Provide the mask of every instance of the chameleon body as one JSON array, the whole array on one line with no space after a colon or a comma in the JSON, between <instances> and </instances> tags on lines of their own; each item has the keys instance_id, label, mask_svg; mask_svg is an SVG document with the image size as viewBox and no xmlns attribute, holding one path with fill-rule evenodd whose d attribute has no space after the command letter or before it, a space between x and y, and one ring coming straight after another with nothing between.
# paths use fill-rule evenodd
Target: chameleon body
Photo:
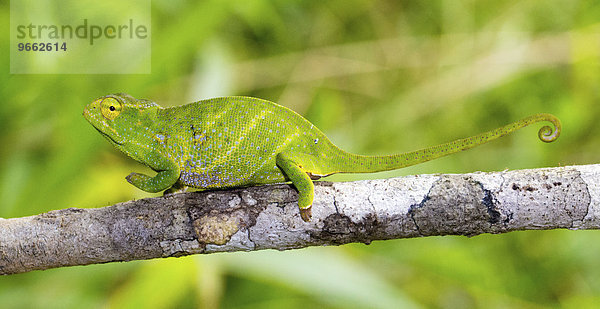
<instances>
[{"instance_id":1,"label":"chameleon body","mask_svg":"<svg viewBox=\"0 0 600 309\"><path fill-rule=\"evenodd\" d=\"M544 126L538 131L541 141L550 142L558 138L561 130L560 121L551 114L537 114L496 129L481 134L432 147L400 154L383 156L363 156L346 152L338 148L315 126L295 112L269 101L248 97L226 97L205 100L177 107L163 108L151 101L137 99L125 94L114 94L100 98L85 107L83 115L93 126L117 148L136 160L158 172L154 177L133 172L125 179L140 189L148 192L173 191L187 187L202 189L224 188L286 182L290 180L299 192L299 207L302 218L306 221L310 220L314 193L313 180L336 173L369 173L396 169L420 163L477 146L539 121L550 121L555 127Z\"/></svg>"}]
</instances>

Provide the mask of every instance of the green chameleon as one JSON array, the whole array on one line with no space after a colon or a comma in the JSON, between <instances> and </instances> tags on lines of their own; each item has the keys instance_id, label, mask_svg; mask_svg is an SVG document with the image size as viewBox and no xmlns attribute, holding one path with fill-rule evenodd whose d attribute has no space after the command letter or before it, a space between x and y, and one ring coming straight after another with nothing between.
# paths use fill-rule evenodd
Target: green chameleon
<instances>
[{"instance_id":1,"label":"green chameleon","mask_svg":"<svg viewBox=\"0 0 600 309\"><path fill-rule=\"evenodd\" d=\"M335 146L323 133L307 120L291 110L266 100L248 97L224 97L205 100L177 107L163 108L151 101L136 99L126 94L113 94L98 99L85 107L83 115L95 128L117 148L132 158L148 166L158 173L153 177L133 172L126 177L127 181L142 190L149 192L158 192L164 190L168 193L191 187L202 189L223 188L286 182L290 180L299 192L298 206L303 220L310 221L314 193L313 180L336 173L367 173L392 170L420 163L471 148L493 140L536 122L549 120L555 127L543 126L537 135L543 142L551 142L558 138L561 131L560 121L551 114L537 114L481 134L416 151L384 156L366 156L348 153Z\"/></svg>"}]
</instances>

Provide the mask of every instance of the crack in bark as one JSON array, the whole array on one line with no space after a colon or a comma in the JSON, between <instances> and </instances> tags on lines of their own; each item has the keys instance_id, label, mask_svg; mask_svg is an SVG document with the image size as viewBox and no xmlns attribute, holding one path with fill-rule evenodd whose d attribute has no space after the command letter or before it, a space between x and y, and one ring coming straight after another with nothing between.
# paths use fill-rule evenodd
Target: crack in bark
<instances>
[{"instance_id":1,"label":"crack in bark","mask_svg":"<svg viewBox=\"0 0 600 309\"><path fill-rule=\"evenodd\" d=\"M335 210L336 213L339 214L340 214L339 208L338 207L338 203L335 195L331 196L333 197L333 203Z\"/></svg>"},{"instance_id":2,"label":"crack in bark","mask_svg":"<svg viewBox=\"0 0 600 309\"><path fill-rule=\"evenodd\" d=\"M490 190L484 187L483 183L476 181L476 182L480 187L484 194L484 196L482 200L482 204L486 207L487 212L489 216L488 222L492 225L496 224L500 222L501 214L497 209L496 205L497 201L495 197Z\"/></svg>"},{"instance_id":3,"label":"crack in bark","mask_svg":"<svg viewBox=\"0 0 600 309\"><path fill-rule=\"evenodd\" d=\"M588 200L585 204L585 214L582 216L581 221L584 221L587 216L588 216L589 212L590 205L592 201L591 195L589 188L588 183L584 181L580 171L577 171L578 177L583 185L585 189L585 196L589 197L588 198Z\"/></svg>"},{"instance_id":4,"label":"crack in bark","mask_svg":"<svg viewBox=\"0 0 600 309\"><path fill-rule=\"evenodd\" d=\"M504 229L507 229L510 223L514 216L514 213L509 210L505 212L500 212L505 214L505 218L506 219L502 220ZM495 196L497 196L503 193L504 191L506 180L505 174L507 170L505 170L501 172L500 171L499 175L502 180L499 187L498 191Z\"/></svg>"},{"instance_id":5,"label":"crack in bark","mask_svg":"<svg viewBox=\"0 0 600 309\"><path fill-rule=\"evenodd\" d=\"M422 232L420 227L415 217L415 211L418 209L423 208L426 202L430 200L430 196L431 192L440 180L441 182L441 177L437 179L430 185L430 186L428 191L423 198L420 203L410 205L408 212L409 216L413 223L419 236L427 236L422 233Z\"/></svg>"},{"instance_id":6,"label":"crack in bark","mask_svg":"<svg viewBox=\"0 0 600 309\"><path fill-rule=\"evenodd\" d=\"M252 244L253 248L256 248L256 242L252 239L251 234L251 228L249 227L247 228L246 229L247 237L250 243Z\"/></svg>"}]
</instances>

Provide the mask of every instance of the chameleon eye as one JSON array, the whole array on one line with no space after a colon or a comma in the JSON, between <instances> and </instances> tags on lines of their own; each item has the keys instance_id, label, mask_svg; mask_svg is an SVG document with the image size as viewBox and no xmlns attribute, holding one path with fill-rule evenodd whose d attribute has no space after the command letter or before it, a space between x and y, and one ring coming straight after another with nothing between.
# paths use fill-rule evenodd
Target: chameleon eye
<instances>
[{"instance_id":1,"label":"chameleon eye","mask_svg":"<svg viewBox=\"0 0 600 309\"><path fill-rule=\"evenodd\" d=\"M105 98L100 104L101 111L103 116L108 119L111 120L115 119L120 113L122 109L122 107L121 103L117 100L109 97L110 98Z\"/></svg>"}]
</instances>

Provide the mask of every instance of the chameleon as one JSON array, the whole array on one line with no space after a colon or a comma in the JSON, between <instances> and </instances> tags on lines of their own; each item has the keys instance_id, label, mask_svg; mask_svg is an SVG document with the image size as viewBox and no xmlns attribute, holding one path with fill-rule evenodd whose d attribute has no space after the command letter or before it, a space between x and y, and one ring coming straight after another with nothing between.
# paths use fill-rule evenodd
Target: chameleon
<instances>
[{"instance_id":1,"label":"chameleon","mask_svg":"<svg viewBox=\"0 0 600 309\"><path fill-rule=\"evenodd\" d=\"M291 182L298 192L298 205L301 218L305 221L311 220L314 195L314 180L337 173L369 173L392 170L417 164L478 146L534 123L542 121L550 122L554 128L544 125L538 132L539 139L544 142L551 142L557 139L561 132L561 122L552 114L538 113L498 128L477 135L414 151L391 155L367 156L350 153L338 148L315 126L297 113L285 107L269 101L253 97L233 96L208 99L180 106L165 108L150 100L137 99L127 94L107 94L84 107L83 115L88 122L115 147L135 160L144 164L158 173L153 177L135 172L128 175L125 180L144 191L172 193L184 190L190 187L202 190Z\"/></svg>"}]
</instances>

